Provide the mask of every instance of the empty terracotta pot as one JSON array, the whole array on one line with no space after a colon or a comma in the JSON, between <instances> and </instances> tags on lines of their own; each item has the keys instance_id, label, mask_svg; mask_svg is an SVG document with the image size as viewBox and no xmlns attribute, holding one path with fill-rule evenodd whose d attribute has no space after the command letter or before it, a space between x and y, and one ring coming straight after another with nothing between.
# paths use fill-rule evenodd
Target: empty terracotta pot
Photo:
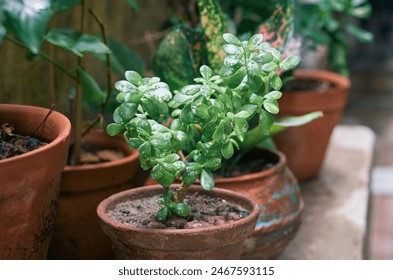
<instances>
[{"instance_id":1,"label":"empty terracotta pot","mask_svg":"<svg viewBox=\"0 0 393 280\"><path fill-rule=\"evenodd\" d=\"M112 194L128 189L132 188L132 181L139 168L139 162L137 150L131 152L128 147L122 136L114 137L108 136L103 130L92 130L84 137L84 141L96 147L103 148L114 148L122 150L127 156L118 160L94 164L89 164L77 166L66 166L62 174L61 179L60 196L59 201L60 203L50 249L50 257L57 259L114 259L110 241L106 235L101 230L96 212L96 208L101 201Z\"/></svg>"},{"instance_id":2,"label":"empty terracotta pot","mask_svg":"<svg viewBox=\"0 0 393 280\"><path fill-rule=\"evenodd\" d=\"M295 79L304 82L320 82L329 86L325 89L311 90L297 90L285 92L279 101L280 111L278 117L291 116L297 116L316 111L322 111L324 116L305 125L298 127L289 128L274 137L277 148L287 156L288 165L300 182L310 179L316 176L321 168L327 147L333 130L340 120L342 113L347 101L348 92L350 85L350 81L343 76L332 72L317 70L299 70L294 72Z\"/></svg>"},{"instance_id":3,"label":"empty terracotta pot","mask_svg":"<svg viewBox=\"0 0 393 280\"><path fill-rule=\"evenodd\" d=\"M46 259L57 209L60 175L65 165L68 150L71 126L69 120L59 112L52 112L43 125L33 136L50 144L44 146L30 152L11 158L0 160L0 259ZM23 135L31 135L48 114L49 109L29 106L0 104L0 124L7 123L14 125L16 133Z\"/></svg>"},{"instance_id":4,"label":"empty terracotta pot","mask_svg":"<svg viewBox=\"0 0 393 280\"><path fill-rule=\"evenodd\" d=\"M197 186L190 186L189 193L196 192L222 198L228 201L238 204L242 206L251 212L247 217L230 223L206 228L186 229L155 229L139 228L121 224L110 219L106 213L111 210L119 203L126 201L155 195L163 193L163 187L159 185L154 186L142 187L122 192L111 196L100 203L97 209L98 216L100 217L102 227L105 233L111 238L116 258L121 259L177 259L181 260L204 259L239 259L241 254L244 243L247 237L251 235L254 229L259 210L257 204L248 198L232 191L215 188L213 191L208 192Z\"/></svg>"}]
</instances>

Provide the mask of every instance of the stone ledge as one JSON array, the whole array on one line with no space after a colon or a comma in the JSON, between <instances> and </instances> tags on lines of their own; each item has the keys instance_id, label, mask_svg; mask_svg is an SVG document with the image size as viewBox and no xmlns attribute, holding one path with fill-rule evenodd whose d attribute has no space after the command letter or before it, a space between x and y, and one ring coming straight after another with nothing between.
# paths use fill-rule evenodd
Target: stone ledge
<instances>
[{"instance_id":1,"label":"stone ledge","mask_svg":"<svg viewBox=\"0 0 393 280\"><path fill-rule=\"evenodd\" d=\"M317 259L346 259L355 260L364 258L364 246L367 227L367 213L369 194L370 170L372 166L375 138L375 134L368 127L357 125L340 125L335 128L331 139L324 164L318 177L301 185L301 189L305 202L305 206L299 231L279 259L302 259L306 260Z\"/></svg>"}]
</instances>

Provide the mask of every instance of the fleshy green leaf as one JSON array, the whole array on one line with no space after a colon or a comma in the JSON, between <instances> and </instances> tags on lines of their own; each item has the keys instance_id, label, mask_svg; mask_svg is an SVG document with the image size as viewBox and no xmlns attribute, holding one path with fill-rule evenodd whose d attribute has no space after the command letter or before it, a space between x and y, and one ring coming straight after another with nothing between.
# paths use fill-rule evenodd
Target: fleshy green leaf
<instances>
[{"instance_id":1,"label":"fleshy green leaf","mask_svg":"<svg viewBox=\"0 0 393 280\"><path fill-rule=\"evenodd\" d=\"M107 126L107 131L108 135L113 136L114 136L124 131L125 128L124 125L116 123L112 123Z\"/></svg>"},{"instance_id":2,"label":"fleshy green leaf","mask_svg":"<svg viewBox=\"0 0 393 280\"><path fill-rule=\"evenodd\" d=\"M274 122L274 118L267 112L263 110L261 110L259 120L259 127L264 135L269 135L271 127L272 126Z\"/></svg>"},{"instance_id":3,"label":"fleshy green leaf","mask_svg":"<svg viewBox=\"0 0 393 280\"><path fill-rule=\"evenodd\" d=\"M183 203L176 203L174 207L171 208L174 214L180 217L187 218L189 215L189 206Z\"/></svg>"},{"instance_id":4,"label":"fleshy green leaf","mask_svg":"<svg viewBox=\"0 0 393 280\"><path fill-rule=\"evenodd\" d=\"M134 85L136 86L140 86L143 85L143 80L141 76L135 71L126 71L125 74L125 78Z\"/></svg>"},{"instance_id":5,"label":"fleshy green leaf","mask_svg":"<svg viewBox=\"0 0 393 280\"><path fill-rule=\"evenodd\" d=\"M270 77L270 84L272 88L276 90L280 90L282 86L282 81L280 77L274 72L271 72Z\"/></svg>"},{"instance_id":6,"label":"fleshy green leaf","mask_svg":"<svg viewBox=\"0 0 393 280\"><path fill-rule=\"evenodd\" d=\"M213 134L212 136L213 140L218 141L216 142L221 142L224 138L224 132L225 134L224 127L225 129L224 125L225 125L223 121L221 121L217 127L217 128Z\"/></svg>"},{"instance_id":7,"label":"fleshy green leaf","mask_svg":"<svg viewBox=\"0 0 393 280\"><path fill-rule=\"evenodd\" d=\"M166 189L164 192L164 200L166 204L168 204L172 202L173 194L171 190Z\"/></svg>"},{"instance_id":8,"label":"fleshy green leaf","mask_svg":"<svg viewBox=\"0 0 393 280\"><path fill-rule=\"evenodd\" d=\"M277 114L279 112L279 108L277 103L276 100L272 99L266 99L263 103L265 110L272 114Z\"/></svg>"},{"instance_id":9,"label":"fleshy green leaf","mask_svg":"<svg viewBox=\"0 0 393 280\"><path fill-rule=\"evenodd\" d=\"M276 63L271 62L263 64L261 68L263 71L270 72L277 70L278 66Z\"/></svg>"},{"instance_id":10,"label":"fleshy green leaf","mask_svg":"<svg viewBox=\"0 0 393 280\"><path fill-rule=\"evenodd\" d=\"M249 39L247 44L250 46L255 46L261 44L263 40L263 35L261 34L256 34L254 35Z\"/></svg>"},{"instance_id":11,"label":"fleshy green leaf","mask_svg":"<svg viewBox=\"0 0 393 280\"><path fill-rule=\"evenodd\" d=\"M280 64L280 68L282 68L284 70L288 70L292 69L298 65L300 61L300 58L297 56L289 56L283 60Z\"/></svg>"},{"instance_id":12,"label":"fleshy green leaf","mask_svg":"<svg viewBox=\"0 0 393 280\"><path fill-rule=\"evenodd\" d=\"M276 91L272 91L265 95L265 98L268 99L272 99L276 100L281 98L282 94L280 91L274 90Z\"/></svg>"},{"instance_id":13,"label":"fleshy green leaf","mask_svg":"<svg viewBox=\"0 0 393 280\"><path fill-rule=\"evenodd\" d=\"M223 37L226 42L230 44L236 45L237 46L241 46L242 43L241 42L235 35L229 33L225 33L224 35L223 33Z\"/></svg>"},{"instance_id":14,"label":"fleshy green leaf","mask_svg":"<svg viewBox=\"0 0 393 280\"><path fill-rule=\"evenodd\" d=\"M223 47L224 52L228 54L229 55L241 55L242 53L242 49L236 46L237 45L229 44L225 44Z\"/></svg>"},{"instance_id":15,"label":"fleshy green leaf","mask_svg":"<svg viewBox=\"0 0 393 280\"><path fill-rule=\"evenodd\" d=\"M163 207L165 208L161 208L156 214L155 217L156 221L160 222L164 222L168 219L169 213L170 210L166 207Z\"/></svg>"},{"instance_id":16,"label":"fleshy green leaf","mask_svg":"<svg viewBox=\"0 0 393 280\"><path fill-rule=\"evenodd\" d=\"M214 178L211 172L207 170L203 169L201 175L201 186L206 190L211 190L213 189L215 185Z\"/></svg>"},{"instance_id":17,"label":"fleshy green leaf","mask_svg":"<svg viewBox=\"0 0 393 280\"><path fill-rule=\"evenodd\" d=\"M249 126L247 121L245 119L236 117L234 119L234 130L236 134L240 141L243 141L244 137L244 135L247 131Z\"/></svg>"},{"instance_id":18,"label":"fleshy green leaf","mask_svg":"<svg viewBox=\"0 0 393 280\"><path fill-rule=\"evenodd\" d=\"M224 158L227 159L231 158L232 157L234 153L234 149L232 143L229 141L227 141L223 146L221 149L221 153Z\"/></svg>"},{"instance_id":19,"label":"fleshy green leaf","mask_svg":"<svg viewBox=\"0 0 393 280\"><path fill-rule=\"evenodd\" d=\"M239 70L229 77L228 78L228 87L233 89L239 86L240 84L243 80L246 74L244 70L240 69Z\"/></svg>"},{"instance_id":20,"label":"fleshy green leaf","mask_svg":"<svg viewBox=\"0 0 393 280\"><path fill-rule=\"evenodd\" d=\"M212 74L212 69L209 67L205 65L202 65L199 70L199 71L203 78L207 80L211 78Z\"/></svg>"},{"instance_id":21,"label":"fleshy green leaf","mask_svg":"<svg viewBox=\"0 0 393 280\"><path fill-rule=\"evenodd\" d=\"M191 169L189 169L184 173L182 178L183 182L187 185L191 185L192 184L196 181L200 174L200 171L195 170Z\"/></svg>"},{"instance_id":22,"label":"fleshy green leaf","mask_svg":"<svg viewBox=\"0 0 393 280\"><path fill-rule=\"evenodd\" d=\"M213 170L218 168L219 167L221 163L221 159L216 157L212 158L211 158L206 161L203 165L203 167L211 169L213 169Z\"/></svg>"},{"instance_id":23,"label":"fleshy green leaf","mask_svg":"<svg viewBox=\"0 0 393 280\"><path fill-rule=\"evenodd\" d=\"M142 144L139 148L139 153L141 157L149 157L151 154L152 149L151 146L150 142L146 142Z\"/></svg>"}]
</instances>

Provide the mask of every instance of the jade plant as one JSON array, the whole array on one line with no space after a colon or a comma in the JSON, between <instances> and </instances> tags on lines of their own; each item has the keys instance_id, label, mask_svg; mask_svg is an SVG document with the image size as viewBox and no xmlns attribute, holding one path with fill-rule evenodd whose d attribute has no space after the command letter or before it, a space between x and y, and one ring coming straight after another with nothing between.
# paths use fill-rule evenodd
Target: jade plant
<instances>
[{"instance_id":1,"label":"jade plant","mask_svg":"<svg viewBox=\"0 0 393 280\"><path fill-rule=\"evenodd\" d=\"M125 73L126 80L121 80L115 83L115 87L118 91L117 100L120 104L113 113L114 122L107 126L107 133L113 136L121 133L131 149L139 149L140 165L145 170L151 169L151 176L163 186L164 198L157 203L162 206L156 215L156 221L164 221L173 216L188 217L189 207L183 203L188 187L199 179L202 187L209 191L215 186L213 173L231 159L251 149L266 138L288 126L304 123L320 116L318 112L297 118L275 121L274 115L280 111L278 101L283 94L279 91L283 83L277 72L295 67L299 61L298 57L290 56L283 59L280 52L264 41L261 34L254 35L247 41L242 41L232 34L227 33L222 36L226 43L223 47L226 56L222 66L216 74L209 66L204 65L199 68L200 77L194 79L195 83L187 85L180 89L172 92L167 84L156 77L142 78L136 71L129 71ZM181 183L175 191L169 188L177 180Z\"/></svg>"}]
</instances>

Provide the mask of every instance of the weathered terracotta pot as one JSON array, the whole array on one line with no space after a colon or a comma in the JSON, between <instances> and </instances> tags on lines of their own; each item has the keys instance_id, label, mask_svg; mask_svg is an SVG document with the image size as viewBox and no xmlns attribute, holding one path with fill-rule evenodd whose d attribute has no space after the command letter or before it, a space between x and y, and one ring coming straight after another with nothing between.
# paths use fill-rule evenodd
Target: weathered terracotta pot
<instances>
[{"instance_id":1,"label":"weathered terracotta pot","mask_svg":"<svg viewBox=\"0 0 393 280\"><path fill-rule=\"evenodd\" d=\"M128 156L122 159L114 161L102 163L77 166L66 166L62 174L60 191L59 206L55 227L50 248L50 257L57 259L113 259L113 254L110 241L100 228L99 221L96 214L96 208L101 201L112 194L131 188L132 184L131 182L139 168L139 164L138 153L135 151L131 152L128 147L122 136L116 137L109 136L103 131L93 130L84 137L84 141L97 147L106 148L119 148Z\"/></svg>"},{"instance_id":2,"label":"weathered terracotta pot","mask_svg":"<svg viewBox=\"0 0 393 280\"><path fill-rule=\"evenodd\" d=\"M272 151L261 149L255 149L243 158L244 162L251 161L256 158L263 158L273 165L269 168L262 171L235 177L216 179L216 187L231 190L246 196L258 203L260 212L255 230L252 236L247 239L242 256L243 259L275 259L281 254L287 245L294 237L300 224L303 207L303 200L301 196L297 181L288 167L286 163L286 158L284 154L278 151Z\"/></svg>"},{"instance_id":3,"label":"weathered terracotta pot","mask_svg":"<svg viewBox=\"0 0 393 280\"><path fill-rule=\"evenodd\" d=\"M143 187L123 192L113 195L101 202L97 209L97 213L101 220L101 224L105 233L109 235L112 241L115 254L118 259L177 259L181 260L190 259L239 259L241 254L244 243L247 237L251 235L254 229L259 210L257 204L248 198L233 192L216 188L212 191L208 192L197 186L190 187L190 193L196 192L222 198L240 205L251 211L250 215L240 220L227 224L207 228L187 229L153 229L139 228L125 225L115 222L105 214L119 203L126 201L155 195L162 194L163 190L161 185L154 185L156 186Z\"/></svg>"},{"instance_id":4,"label":"weathered terracotta pot","mask_svg":"<svg viewBox=\"0 0 393 280\"><path fill-rule=\"evenodd\" d=\"M305 125L298 127L289 128L274 137L278 149L282 151L287 157L288 161L288 165L300 182L310 179L316 176L321 168L330 137L335 125L339 122L343 110L346 104L350 82L347 78L338 74L332 72L316 70L297 70L294 77L301 80L322 81L329 82L332 86L328 89L323 91L301 91L285 92L279 102L280 110L279 117L288 116L295 116L304 114L319 110L323 111L323 117Z\"/></svg>"},{"instance_id":5,"label":"weathered terracotta pot","mask_svg":"<svg viewBox=\"0 0 393 280\"><path fill-rule=\"evenodd\" d=\"M46 259L57 207L60 175L65 165L69 143L71 126L69 120L59 112L52 112L47 119L44 126L37 131L33 136L49 143L43 147L16 157L2 160L0 162L0 259ZM24 135L30 135L46 117L48 109L29 106L0 104L0 124L7 123L14 124L15 132Z\"/></svg>"}]
</instances>

